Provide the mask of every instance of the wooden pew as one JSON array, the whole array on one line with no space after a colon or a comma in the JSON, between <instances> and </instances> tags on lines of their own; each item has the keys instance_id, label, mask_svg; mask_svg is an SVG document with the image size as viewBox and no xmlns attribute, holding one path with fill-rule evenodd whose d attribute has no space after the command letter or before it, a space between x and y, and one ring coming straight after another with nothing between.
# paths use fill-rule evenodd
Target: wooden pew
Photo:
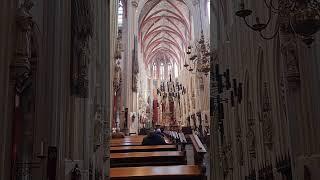
<instances>
[{"instance_id":1,"label":"wooden pew","mask_svg":"<svg viewBox=\"0 0 320 180\"><path fill-rule=\"evenodd\" d=\"M187 142L188 144L192 143L190 137L191 133L192 135L193 133L192 127L188 126L186 127L182 127L181 131L183 132L186 137Z\"/></svg>"},{"instance_id":2,"label":"wooden pew","mask_svg":"<svg viewBox=\"0 0 320 180\"><path fill-rule=\"evenodd\" d=\"M143 138L146 136L142 136L138 135L140 136L127 136L124 138L111 139L111 141L110 145L113 146L135 146L142 145ZM166 137L164 137L165 140L167 144L172 144L172 142Z\"/></svg>"},{"instance_id":3,"label":"wooden pew","mask_svg":"<svg viewBox=\"0 0 320 180\"><path fill-rule=\"evenodd\" d=\"M205 180L205 176L201 173L201 169L196 165L178 165L176 166L159 166L137 167L131 167L111 168L110 170L110 174L111 180Z\"/></svg>"},{"instance_id":4,"label":"wooden pew","mask_svg":"<svg viewBox=\"0 0 320 180\"><path fill-rule=\"evenodd\" d=\"M111 144L110 142L111 147L114 146L136 146L141 145L142 141L145 136L126 136L123 138L111 139Z\"/></svg>"},{"instance_id":5,"label":"wooden pew","mask_svg":"<svg viewBox=\"0 0 320 180\"><path fill-rule=\"evenodd\" d=\"M185 151L185 147L187 143L187 141L183 133L181 132L177 135L179 136L179 140L181 145L181 151Z\"/></svg>"},{"instance_id":6,"label":"wooden pew","mask_svg":"<svg viewBox=\"0 0 320 180\"><path fill-rule=\"evenodd\" d=\"M110 163L111 167L124 167L143 166L151 166L172 165L176 165L187 164L186 160L185 153L184 153L180 151L158 151L156 152L141 152L119 153L111 153L110 159Z\"/></svg>"},{"instance_id":7,"label":"wooden pew","mask_svg":"<svg viewBox=\"0 0 320 180\"><path fill-rule=\"evenodd\" d=\"M138 136L126 136L123 138L119 138L111 139L111 141L116 141L114 142L123 141L127 141L125 142L130 141L130 142L133 141L142 141L145 136L144 135L140 135Z\"/></svg>"},{"instance_id":8,"label":"wooden pew","mask_svg":"<svg viewBox=\"0 0 320 180\"><path fill-rule=\"evenodd\" d=\"M164 131L165 135L168 136L171 141L175 142L180 139L179 138L179 137L177 132L173 131Z\"/></svg>"},{"instance_id":9,"label":"wooden pew","mask_svg":"<svg viewBox=\"0 0 320 180\"><path fill-rule=\"evenodd\" d=\"M112 147L123 146L137 146L141 145L141 142L111 142L110 146Z\"/></svg>"},{"instance_id":10,"label":"wooden pew","mask_svg":"<svg viewBox=\"0 0 320 180\"><path fill-rule=\"evenodd\" d=\"M206 170L206 168L204 164L204 156L207 152L205 148L201 142L198 136L194 134L190 134L189 136L192 142L193 147L194 151L194 161L197 166L198 164L200 168L201 166L202 173L205 174Z\"/></svg>"},{"instance_id":11,"label":"wooden pew","mask_svg":"<svg viewBox=\"0 0 320 180\"><path fill-rule=\"evenodd\" d=\"M110 150L111 153L119 153L136 152L145 152L162 151L176 151L177 149L175 145L156 145L152 146L123 146L111 147Z\"/></svg>"}]
</instances>

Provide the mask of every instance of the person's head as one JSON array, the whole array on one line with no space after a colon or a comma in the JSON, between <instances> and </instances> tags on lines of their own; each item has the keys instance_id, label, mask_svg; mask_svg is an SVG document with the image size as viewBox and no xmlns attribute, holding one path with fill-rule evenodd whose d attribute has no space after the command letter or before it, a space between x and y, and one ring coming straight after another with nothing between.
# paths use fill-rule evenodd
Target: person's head
<instances>
[{"instance_id":1,"label":"person's head","mask_svg":"<svg viewBox=\"0 0 320 180\"><path fill-rule=\"evenodd\" d=\"M150 130L147 134L147 136L148 136L151 137L149 136L154 136L155 132L154 130Z\"/></svg>"},{"instance_id":2,"label":"person's head","mask_svg":"<svg viewBox=\"0 0 320 180\"><path fill-rule=\"evenodd\" d=\"M155 133L156 132L157 133L161 133L161 130L160 129L156 129Z\"/></svg>"}]
</instances>

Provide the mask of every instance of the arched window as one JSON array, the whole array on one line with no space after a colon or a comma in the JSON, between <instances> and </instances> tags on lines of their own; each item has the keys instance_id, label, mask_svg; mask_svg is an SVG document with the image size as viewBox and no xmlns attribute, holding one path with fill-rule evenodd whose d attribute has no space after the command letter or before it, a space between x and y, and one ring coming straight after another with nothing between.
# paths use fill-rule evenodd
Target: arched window
<instances>
[{"instance_id":1,"label":"arched window","mask_svg":"<svg viewBox=\"0 0 320 180\"><path fill-rule=\"evenodd\" d=\"M155 80L157 77L157 67L155 62L153 65L152 71L153 69L153 76Z\"/></svg>"},{"instance_id":2,"label":"arched window","mask_svg":"<svg viewBox=\"0 0 320 180\"><path fill-rule=\"evenodd\" d=\"M161 63L160 66L160 79L163 80L164 80L164 63Z\"/></svg>"},{"instance_id":3,"label":"arched window","mask_svg":"<svg viewBox=\"0 0 320 180\"><path fill-rule=\"evenodd\" d=\"M122 1L123 0L119 0L118 13L118 27L122 27L123 23L123 18L124 10L123 6L124 8Z\"/></svg>"},{"instance_id":4,"label":"arched window","mask_svg":"<svg viewBox=\"0 0 320 180\"><path fill-rule=\"evenodd\" d=\"M174 72L175 78L177 78L179 74L178 75L179 71L178 73L178 67L176 63L174 63Z\"/></svg>"},{"instance_id":5,"label":"arched window","mask_svg":"<svg viewBox=\"0 0 320 180\"><path fill-rule=\"evenodd\" d=\"M207 11L209 23L210 25L210 1L212 0L208 0L207 3Z\"/></svg>"},{"instance_id":6,"label":"arched window","mask_svg":"<svg viewBox=\"0 0 320 180\"><path fill-rule=\"evenodd\" d=\"M169 61L168 66L168 75L171 74L173 74L172 69L172 65Z\"/></svg>"}]
</instances>

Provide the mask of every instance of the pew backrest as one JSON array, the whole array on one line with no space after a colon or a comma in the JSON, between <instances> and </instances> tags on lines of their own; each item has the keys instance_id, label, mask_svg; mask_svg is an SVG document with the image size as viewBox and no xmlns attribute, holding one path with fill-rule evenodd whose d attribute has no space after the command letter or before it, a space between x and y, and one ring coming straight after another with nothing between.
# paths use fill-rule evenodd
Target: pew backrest
<instances>
[{"instance_id":1,"label":"pew backrest","mask_svg":"<svg viewBox=\"0 0 320 180\"><path fill-rule=\"evenodd\" d=\"M177 135L179 135L180 142L183 143L187 143L187 141L184 135L185 134L181 132Z\"/></svg>"},{"instance_id":2,"label":"pew backrest","mask_svg":"<svg viewBox=\"0 0 320 180\"><path fill-rule=\"evenodd\" d=\"M111 153L119 153L136 152L145 152L162 151L176 151L177 149L175 145L162 145L146 146L140 145L142 146L123 146L111 147L110 150Z\"/></svg>"},{"instance_id":3,"label":"pew backrest","mask_svg":"<svg viewBox=\"0 0 320 180\"><path fill-rule=\"evenodd\" d=\"M207 152L205 148L201 142L198 136L194 134L190 134L189 136L192 142L193 147L194 151L194 157L195 163L202 166L203 164L203 160L204 156Z\"/></svg>"},{"instance_id":4,"label":"pew backrest","mask_svg":"<svg viewBox=\"0 0 320 180\"><path fill-rule=\"evenodd\" d=\"M155 152L140 152L118 153L111 153L110 156L110 166L113 167L129 167L147 166L174 165L182 165L187 164L185 153L184 153L180 151L157 151Z\"/></svg>"},{"instance_id":5,"label":"pew backrest","mask_svg":"<svg viewBox=\"0 0 320 180\"><path fill-rule=\"evenodd\" d=\"M191 165L178 165L176 166L159 166L137 167L129 167L111 168L110 170L110 174L111 180L135 180L139 179L140 180L164 180L162 179L171 180L203 180L205 175L204 174L203 175L199 166Z\"/></svg>"}]
</instances>

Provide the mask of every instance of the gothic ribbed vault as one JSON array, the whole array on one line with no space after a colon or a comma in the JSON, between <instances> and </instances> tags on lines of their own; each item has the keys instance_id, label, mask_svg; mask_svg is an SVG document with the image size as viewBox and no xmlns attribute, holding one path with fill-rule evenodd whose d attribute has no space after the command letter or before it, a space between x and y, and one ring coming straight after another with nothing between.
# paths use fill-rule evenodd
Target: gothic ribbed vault
<instances>
[{"instance_id":1,"label":"gothic ribbed vault","mask_svg":"<svg viewBox=\"0 0 320 180\"><path fill-rule=\"evenodd\" d=\"M173 63L179 64L184 58L185 54L185 50L192 36L191 15L190 11L188 7L184 1L180 0L148 0L144 5L139 17L139 38L140 48L143 58L144 62L146 66L153 62L165 60L169 60Z\"/></svg>"}]
</instances>

